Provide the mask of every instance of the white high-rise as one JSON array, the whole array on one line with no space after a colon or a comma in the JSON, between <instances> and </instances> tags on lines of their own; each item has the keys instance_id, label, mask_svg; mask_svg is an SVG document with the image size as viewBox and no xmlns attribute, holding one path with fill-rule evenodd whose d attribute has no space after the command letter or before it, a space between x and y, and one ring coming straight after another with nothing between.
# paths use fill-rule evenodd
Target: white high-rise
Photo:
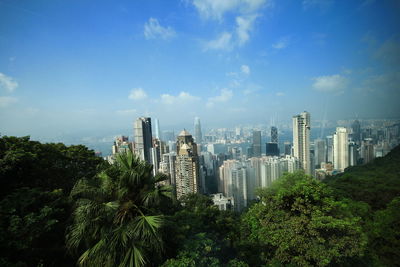
<instances>
[{"instance_id":1,"label":"white high-rise","mask_svg":"<svg viewBox=\"0 0 400 267\"><path fill-rule=\"evenodd\" d=\"M311 174L311 170L310 147L310 130L311 128L310 113L306 112L302 112L301 114L293 116L293 149L294 155L300 162L301 167L304 169L306 174Z\"/></svg>"},{"instance_id":2,"label":"white high-rise","mask_svg":"<svg viewBox=\"0 0 400 267\"><path fill-rule=\"evenodd\" d=\"M333 158L334 168L337 170L342 171L349 166L349 151L348 136L348 132L346 128L342 127L336 127L336 132L333 137Z\"/></svg>"}]
</instances>

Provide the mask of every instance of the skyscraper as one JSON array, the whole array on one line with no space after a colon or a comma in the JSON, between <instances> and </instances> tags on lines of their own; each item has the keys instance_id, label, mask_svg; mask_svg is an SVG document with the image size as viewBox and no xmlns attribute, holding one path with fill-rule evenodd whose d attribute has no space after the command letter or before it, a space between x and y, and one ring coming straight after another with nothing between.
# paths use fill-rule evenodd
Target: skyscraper
<instances>
[{"instance_id":1,"label":"skyscraper","mask_svg":"<svg viewBox=\"0 0 400 267\"><path fill-rule=\"evenodd\" d=\"M195 117L194 121L195 135L195 140L198 145L200 145L202 142L202 135L200 119L201 118Z\"/></svg>"},{"instance_id":2,"label":"skyscraper","mask_svg":"<svg viewBox=\"0 0 400 267\"><path fill-rule=\"evenodd\" d=\"M156 117L155 122L155 138L158 138L156 139L162 140L161 135L159 123L159 121Z\"/></svg>"},{"instance_id":3,"label":"skyscraper","mask_svg":"<svg viewBox=\"0 0 400 267\"><path fill-rule=\"evenodd\" d=\"M261 131L253 131L253 157L261 157Z\"/></svg>"},{"instance_id":4,"label":"skyscraper","mask_svg":"<svg viewBox=\"0 0 400 267\"><path fill-rule=\"evenodd\" d=\"M359 145L361 141L361 125L359 121L357 120L355 120L352 125L352 139L355 143Z\"/></svg>"},{"instance_id":5,"label":"skyscraper","mask_svg":"<svg viewBox=\"0 0 400 267\"><path fill-rule=\"evenodd\" d=\"M310 148L310 131L311 127L310 120L310 113L306 112L302 112L301 114L293 116L293 141L294 155L300 162L301 167L305 170L305 173L311 175Z\"/></svg>"},{"instance_id":6,"label":"skyscraper","mask_svg":"<svg viewBox=\"0 0 400 267\"><path fill-rule=\"evenodd\" d=\"M278 143L278 131L277 127L272 126L271 129L271 143Z\"/></svg>"},{"instance_id":7,"label":"skyscraper","mask_svg":"<svg viewBox=\"0 0 400 267\"><path fill-rule=\"evenodd\" d=\"M151 164L151 155L152 139L152 135L151 118L147 117L139 117L134 123L134 127L135 149L135 153L143 160Z\"/></svg>"},{"instance_id":8,"label":"skyscraper","mask_svg":"<svg viewBox=\"0 0 400 267\"><path fill-rule=\"evenodd\" d=\"M343 127L337 127L336 132L333 137L333 158L334 168L340 171L342 171L349 166L349 153L348 134L347 129Z\"/></svg>"},{"instance_id":9,"label":"skyscraper","mask_svg":"<svg viewBox=\"0 0 400 267\"><path fill-rule=\"evenodd\" d=\"M326 162L326 149L325 140L321 139L316 139L314 142L314 147L315 161L315 165L319 167L317 168L320 168L322 162Z\"/></svg>"},{"instance_id":10,"label":"skyscraper","mask_svg":"<svg viewBox=\"0 0 400 267\"><path fill-rule=\"evenodd\" d=\"M184 130L178 135L177 146L177 152L175 168L176 173L175 178L177 199L178 199L185 195L192 193L196 193L200 190L199 177L199 164L198 157L197 146L193 139L192 135L185 130Z\"/></svg>"}]
</instances>

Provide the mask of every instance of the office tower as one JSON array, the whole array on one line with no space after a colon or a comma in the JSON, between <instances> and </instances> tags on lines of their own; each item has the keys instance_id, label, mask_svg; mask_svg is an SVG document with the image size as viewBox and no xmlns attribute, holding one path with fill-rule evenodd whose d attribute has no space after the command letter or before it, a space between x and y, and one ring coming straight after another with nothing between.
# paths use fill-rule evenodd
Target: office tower
<instances>
[{"instance_id":1,"label":"office tower","mask_svg":"<svg viewBox=\"0 0 400 267\"><path fill-rule=\"evenodd\" d=\"M155 138L159 139L159 140L163 139L161 137L160 127L159 124L159 120L157 119L155 119Z\"/></svg>"},{"instance_id":2,"label":"office tower","mask_svg":"<svg viewBox=\"0 0 400 267\"><path fill-rule=\"evenodd\" d=\"M285 143L284 141L284 154L287 155L292 155L292 147L291 143L286 141Z\"/></svg>"},{"instance_id":3,"label":"office tower","mask_svg":"<svg viewBox=\"0 0 400 267\"><path fill-rule=\"evenodd\" d=\"M135 121L134 126L135 149L135 153L143 160L151 164L151 155L152 139L152 135L151 118L147 117L140 117Z\"/></svg>"},{"instance_id":4,"label":"office tower","mask_svg":"<svg viewBox=\"0 0 400 267\"><path fill-rule=\"evenodd\" d=\"M305 171L305 173L311 175L310 149L310 129L311 125L310 118L310 113L306 112L301 113L301 114L293 116L293 148L294 156L299 159L301 166Z\"/></svg>"},{"instance_id":5,"label":"office tower","mask_svg":"<svg viewBox=\"0 0 400 267\"><path fill-rule=\"evenodd\" d=\"M349 142L349 166L353 166L357 165L359 158L359 154L358 147L355 142L351 141L353 142Z\"/></svg>"},{"instance_id":6,"label":"office tower","mask_svg":"<svg viewBox=\"0 0 400 267\"><path fill-rule=\"evenodd\" d=\"M361 150L361 152L364 164L371 162L375 157L373 139L371 138L365 138L362 143Z\"/></svg>"},{"instance_id":7,"label":"office tower","mask_svg":"<svg viewBox=\"0 0 400 267\"><path fill-rule=\"evenodd\" d=\"M345 168L347 168L349 164L349 158L348 151L349 153L348 136L348 132L346 128L342 127L336 127L336 132L333 137L333 161L334 167L335 169L343 172Z\"/></svg>"},{"instance_id":8,"label":"office tower","mask_svg":"<svg viewBox=\"0 0 400 267\"><path fill-rule=\"evenodd\" d=\"M226 160L220 168L220 186L223 190L224 196L229 197L233 197L234 201L234 208L236 211L240 211L247 206L248 195L247 194L247 170L245 166L239 161L235 160Z\"/></svg>"},{"instance_id":9,"label":"office tower","mask_svg":"<svg viewBox=\"0 0 400 267\"><path fill-rule=\"evenodd\" d=\"M199 166L198 157L197 146L193 139L192 135L185 130L183 130L179 135L177 141L177 152L175 168L176 172L175 178L176 182L176 193L178 199L185 195L192 193L196 193L200 191L199 176Z\"/></svg>"},{"instance_id":10,"label":"office tower","mask_svg":"<svg viewBox=\"0 0 400 267\"><path fill-rule=\"evenodd\" d=\"M355 120L352 125L352 139L356 144L360 144L361 140L361 126L359 121L357 120Z\"/></svg>"},{"instance_id":11,"label":"office tower","mask_svg":"<svg viewBox=\"0 0 400 267\"><path fill-rule=\"evenodd\" d=\"M169 176L169 179L168 184L173 185L175 185L176 184L175 179L176 181L175 176L176 172L175 171L176 157L176 153L174 152L170 152L162 155L162 162L161 160L159 171Z\"/></svg>"},{"instance_id":12,"label":"office tower","mask_svg":"<svg viewBox=\"0 0 400 267\"><path fill-rule=\"evenodd\" d=\"M130 150L132 150L132 144L129 140L127 136L121 136L116 138L112 147L112 155L114 155L118 153L122 153L127 152Z\"/></svg>"},{"instance_id":13,"label":"office tower","mask_svg":"<svg viewBox=\"0 0 400 267\"><path fill-rule=\"evenodd\" d=\"M316 165L318 169L319 168L320 168L322 162L326 162L326 149L325 140L321 139L316 139L314 142L315 167Z\"/></svg>"},{"instance_id":14,"label":"office tower","mask_svg":"<svg viewBox=\"0 0 400 267\"><path fill-rule=\"evenodd\" d=\"M327 157L327 162L333 163L333 136L328 136L326 137Z\"/></svg>"},{"instance_id":15,"label":"office tower","mask_svg":"<svg viewBox=\"0 0 400 267\"><path fill-rule=\"evenodd\" d=\"M279 156L279 152L278 143L272 142L268 142L270 143L266 143L266 156Z\"/></svg>"},{"instance_id":16,"label":"office tower","mask_svg":"<svg viewBox=\"0 0 400 267\"><path fill-rule=\"evenodd\" d=\"M202 143L202 135L200 119L201 118L195 117L194 122L195 136L195 140L198 146L199 145Z\"/></svg>"},{"instance_id":17,"label":"office tower","mask_svg":"<svg viewBox=\"0 0 400 267\"><path fill-rule=\"evenodd\" d=\"M261 157L261 131L253 131L253 156L256 157Z\"/></svg>"},{"instance_id":18,"label":"office tower","mask_svg":"<svg viewBox=\"0 0 400 267\"><path fill-rule=\"evenodd\" d=\"M271 129L271 143L278 143L278 131L277 127L272 126Z\"/></svg>"}]
</instances>

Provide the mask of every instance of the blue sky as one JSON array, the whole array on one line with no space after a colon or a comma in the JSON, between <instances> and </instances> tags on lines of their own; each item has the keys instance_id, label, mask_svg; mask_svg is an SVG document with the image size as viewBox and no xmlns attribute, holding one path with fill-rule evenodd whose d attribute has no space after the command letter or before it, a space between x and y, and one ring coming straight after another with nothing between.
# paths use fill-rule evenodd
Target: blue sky
<instances>
[{"instance_id":1,"label":"blue sky","mask_svg":"<svg viewBox=\"0 0 400 267\"><path fill-rule=\"evenodd\" d=\"M144 115L159 119L164 128L193 124L193 118L198 115L204 124L213 127L228 127L236 124L265 123L272 119L289 120L291 116L305 110L310 111L313 119L372 118L398 118L400 114L400 5L398 1L274 0L183 0L179 1L83 0L78 1L42 0L19 1L13 0L0 0L0 133L10 135L50 135L81 131L130 128L135 117Z\"/></svg>"}]
</instances>

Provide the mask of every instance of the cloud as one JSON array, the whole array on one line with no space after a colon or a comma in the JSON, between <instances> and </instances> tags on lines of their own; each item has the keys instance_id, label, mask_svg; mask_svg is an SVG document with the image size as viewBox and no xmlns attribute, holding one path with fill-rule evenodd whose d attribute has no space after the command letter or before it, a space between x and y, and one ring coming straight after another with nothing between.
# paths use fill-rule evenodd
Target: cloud
<instances>
[{"instance_id":1,"label":"cloud","mask_svg":"<svg viewBox=\"0 0 400 267\"><path fill-rule=\"evenodd\" d=\"M123 110L118 110L114 112L118 115L127 116L131 116L136 114L137 112L137 110L135 109L127 109Z\"/></svg>"},{"instance_id":2,"label":"cloud","mask_svg":"<svg viewBox=\"0 0 400 267\"><path fill-rule=\"evenodd\" d=\"M383 92L384 94L391 95L400 92L399 87L400 89L400 72L389 72L383 74L377 75L373 75L367 78L364 82L364 91L372 92L379 91Z\"/></svg>"},{"instance_id":3,"label":"cloud","mask_svg":"<svg viewBox=\"0 0 400 267\"><path fill-rule=\"evenodd\" d=\"M263 7L267 5L271 5L271 1L263 0L193 0L193 4L201 16L207 19L213 19L222 20L225 13L230 12L251 13L255 12Z\"/></svg>"},{"instance_id":4,"label":"cloud","mask_svg":"<svg viewBox=\"0 0 400 267\"><path fill-rule=\"evenodd\" d=\"M346 77L336 74L337 75L325 76L321 76L312 78L313 81L314 79L313 87L315 90L323 92L334 92L338 93L343 92L342 90L346 87L348 80Z\"/></svg>"},{"instance_id":5,"label":"cloud","mask_svg":"<svg viewBox=\"0 0 400 267\"><path fill-rule=\"evenodd\" d=\"M224 88L220 91L220 95L219 95L212 97L209 98L207 103L207 107L211 107L216 103L221 103L229 101L233 96L233 91L225 88Z\"/></svg>"},{"instance_id":6,"label":"cloud","mask_svg":"<svg viewBox=\"0 0 400 267\"><path fill-rule=\"evenodd\" d=\"M200 98L196 96L190 95L189 93L185 92L180 92L180 94L176 96L167 94L162 94L161 97L161 102L168 105L184 104L199 100L200 100Z\"/></svg>"},{"instance_id":7,"label":"cloud","mask_svg":"<svg viewBox=\"0 0 400 267\"><path fill-rule=\"evenodd\" d=\"M260 10L266 7L272 7L272 1L268 0L194 0L191 1L202 17L206 19L212 19L221 21L226 13L232 13L236 23L234 30L222 32L217 39L209 41L206 45L205 50L212 50L221 49L229 51L236 47L241 46L248 42L250 39L250 33L252 30L255 22L258 17L260 17Z\"/></svg>"},{"instance_id":8,"label":"cloud","mask_svg":"<svg viewBox=\"0 0 400 267\"><path fill-rule=\"evenodd\" d=\"M278 50L286 48L289 44L290 38L286 36L287 37L284 37L280 38L277 42L272 45L272 46L274 49L278 49Z\"/></svg>"},{"instance_id":9,"label":"cloud","mask_svg":"<svg viewBox=\"0 0 400 267\"><path fill-rule=\"evenodd\" d=\"M231 38L232 36L231 34L227 32L223 32L217 39L209 41L206 43L204 49L207 50L231 50L232 48Z\"/></svg>"},{"instance_id":10,"label":"cloud","mask_svg":"<svg viewBox=\"0 0 400 267\"><path fill-rule=\"evenodd\" d=\"M249 16L245 17L241 16L236 17L236 23L237 25L236 32L238 40L238 44L241 45L245 44L249 39L250 38L249 33L252 30L254 22L257 17L257 15L251 15L253 16Z\"/></svg>"},{"instance_id":11,"label":"cloud","mask_svg":"<svg viewBox=\"0 0 400 267\"><path fill-rule=\"evenodd\" d=\"M14 97L2 96L0 98L0 108L4 108L13 104L17 102L18 100L18 99Z\"/></svg>"},{"instance_id":12,"label":"cloud","mask_svg":"<svg viewBox=\"0 0 400 267\"><path fill-rule=\"evenodd\" d=\"M12 78L2 73L0 73L0 88L4 89L9 92L13 92L18 86L18 83Z\"/></svg>"},{"instance_id":13,"label":"cloud","mask_svg":"<svg viewBox=\"0 0 400 267\"><path fill-rule=\"evenodd\" d=\"M376 51L374 55L375 58L380 60L391 66L399 66L400 64L400 42L390 39L386 41L376 50Z\"/></svg>"},{"instance_id":14,"label":"cloud","mask_svg":"<svg viewBox=\"0 0 400 267\"><path fill-rule=\"evenodd\" d=\"M285 93L283 92L277 92L274 94L278 97L286 96L285 95Z\"/></svg>"},{"instance_id":15,"label":"cloud","mask_svg":"<svg viewBox=\"0 0 400 267\"><path fill-rule=\"evenodd\" d=\"M176 33L173 28L169 27L164 27L159 24L158 20L154 18L150 18L148 22L145 23L144 28L144 35L146 39L156 39L161 38L159 39L167 40L171 39L176 36Z\"/></svg>"},{"instance_id":16,"label":"cloud","mask_svg":"<svg viewBox=\"0 0 400 267\"><path fill-rule=\"evenodd\" d=\"M250 67L247 65L242 65L241 68L242 73L247 74L247 75L250 74L251 70L250 72Z\"/></svg>"},{"instance_id":17,"label":"cloud","mask_svg":"<svg viewBox=\"0 0 400 267\"><path fill-rule=\"evenodd\" d=\"M139 100L147 98L147 95L145 91L141 88L134 88L136 89L132 89L128 97L130 99L135 100Z\"/></svg>"}]
</instances>

